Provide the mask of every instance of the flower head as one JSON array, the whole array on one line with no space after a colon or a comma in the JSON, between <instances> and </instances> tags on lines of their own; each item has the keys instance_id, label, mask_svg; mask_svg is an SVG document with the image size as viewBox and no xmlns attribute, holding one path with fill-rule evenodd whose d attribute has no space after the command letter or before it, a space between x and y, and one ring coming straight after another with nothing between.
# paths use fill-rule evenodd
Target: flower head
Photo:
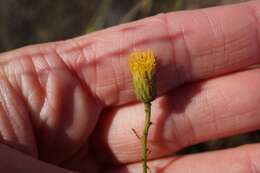
<instances>
[{"instance_id":1,"label":"flower head","mask_svg":"<svg viewBox=\"0 0 260 173\"><path fill-rule=\"evenodd\" d=\"M135 93L137 97L140 101L145 102L145 103L150 102L155 99L156 95L155 73L156 65L156 59L154 54L152 50L148 50L143 52L137 51L132 52L129 56L129 62L128 60L130 71L132 75L133 82Z\"/></svg>"}]
</instances>

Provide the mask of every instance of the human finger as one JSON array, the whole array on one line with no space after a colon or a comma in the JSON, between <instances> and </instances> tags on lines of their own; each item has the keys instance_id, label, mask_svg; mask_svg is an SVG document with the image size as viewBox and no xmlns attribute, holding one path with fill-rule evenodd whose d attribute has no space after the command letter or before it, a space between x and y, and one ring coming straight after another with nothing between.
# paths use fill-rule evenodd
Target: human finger
<instances>
[{"instance_id":1,"label":"human finger","mask_svg":"<svg viewBox=\"0 0 260 173\"><path fill-rule=\"evenodd\" d=\"M153 49L157 57L157 64L158 92L160 95L170 90L183 83L207 78L224 74L242 69L260 62L259 56L260 52L259 43L259 17L260 1L252 1L246 3L191 11L177 12L162 14L147 18L139 21L114 27L88 35L58 43L33 46L4 54L1 55L1 64L12 64L7 62L29 58L34 60L33 63L36 63L42 59L51 58L60 58L69 69L74 72L85 86L93 93L95 97L106 105L115 105L124 104L136 100L132 91L131 77L127 65L127 55L134 50L140 50ZM42 72L38 69L36 69L37 74ZM53 64L51 68L56 68ZM11 75L15 72L10 71Z\"/></svg>"},{"instance_id":2,"label":"human finger","mask_svg":"<svg viewBox=\"0 0 260 173\"><path fill-rule=\"evenodd\" d=\"M151 161L148 164L151 172L155 172L172 173L172 172L185 173L189 172L196 173L220 173L218 172L225 173L253 173L258 172L260 163L260 144L252 144L250 145L240 146L240 147L218 151L208 152L196 154L193 154L185 156L162 158L157 160ZM142 168L141 163L134 163L136 164L131 164L117 168L112 168L108 173L131 173L142 172Z\"/></svg>"},{"instance_id":3,"label":"human finger","mask_svg":"<svg viewBox=\"0 0 260 173\"><path fill-rule=\"evenodd\" d=\"M149 133L148 141L150 153L148 158L155 159L168 155L191 145L210 140L247 132L259 129L260 117L259 118L260 109L259 105L260 95L258 91L260 86L260 79L259 77L260 69L256 69L238 73L184 86L173 91L167 95L161 97L152 102L152 124ZM95 143L94 147L101 157L106 162L112 162L112 160L106 158L114 158L113 161L120 164L135 162L140 160L141 147L140 140L132 131L133 128L140 137L142 135L144 116L144 108L142 103L137 104L133 104L111 108L104 111L97 126L93 140Z\"/></svg>"}]
</instances>

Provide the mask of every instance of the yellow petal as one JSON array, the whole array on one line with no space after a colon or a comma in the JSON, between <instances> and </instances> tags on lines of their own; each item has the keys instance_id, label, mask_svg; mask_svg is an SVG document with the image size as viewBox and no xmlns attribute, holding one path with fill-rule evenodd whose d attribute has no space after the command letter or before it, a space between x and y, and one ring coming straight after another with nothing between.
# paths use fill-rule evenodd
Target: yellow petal
<instances>
[{"instance_id":1,"label":"yellow petal","mask_svg":"<svg viewBox=\"0 0 260 173\"><path fill-rule=\"evenodd\" d=\"M132 52L129 56L129 61L128 59L130 71L132 75L135 92L138 99L143 102L148 102L152 101L155 97L156 93L155 79L154 74L155 74L156 62L155 54L150 50L149 50L141 52L142 51L136 51Z\"/></svg>"}]
</instances>

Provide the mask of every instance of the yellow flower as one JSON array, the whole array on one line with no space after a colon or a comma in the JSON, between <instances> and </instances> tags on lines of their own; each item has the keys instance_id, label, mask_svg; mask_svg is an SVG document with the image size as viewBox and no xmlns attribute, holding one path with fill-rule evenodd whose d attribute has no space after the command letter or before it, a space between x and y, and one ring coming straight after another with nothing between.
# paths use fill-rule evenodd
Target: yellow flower
<instances>
[{"instance_id":1,"label":"yellow flower","mask_svg":"<svg viewBox=\"0 0 260 173\"><path fill-rule=\"evenodd\" d=\"M156 95L155 71L156 69L156 59L154 54L152 50L148 50L143 52L139 51L136 51L132 52L129 56L129 60L128 60L130 71L132 75L133 82L135 93L138 99L143 102L146 103L150 102L155 99Z\"/></svg>"}]
</instances>

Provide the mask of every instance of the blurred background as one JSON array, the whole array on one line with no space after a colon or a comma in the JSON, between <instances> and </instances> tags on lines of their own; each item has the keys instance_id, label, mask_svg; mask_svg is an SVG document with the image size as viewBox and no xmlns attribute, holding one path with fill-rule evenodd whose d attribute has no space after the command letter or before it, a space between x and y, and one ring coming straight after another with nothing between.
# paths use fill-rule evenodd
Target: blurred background
<instances>
[{"instance_id":1,"label":"blurred background","mask_svg":"<svg viewBox=\"0 0 260 173\"><path fill-rule=\"evenodd\" d=\"M31 44L61 40L77 36L119 24L135 20L160 13L165 12L200 8L241 2L247 0L119 0L77 0L75 1L69 0L0 0L0 52L1 52ZM237 146L242 144L258 142L260 141L260 132L252 132L252 133L240 135L218 140L211 141L193 146L182 151L179 153L184 153L199 152Z\"/></svg>"}]
</instances>

